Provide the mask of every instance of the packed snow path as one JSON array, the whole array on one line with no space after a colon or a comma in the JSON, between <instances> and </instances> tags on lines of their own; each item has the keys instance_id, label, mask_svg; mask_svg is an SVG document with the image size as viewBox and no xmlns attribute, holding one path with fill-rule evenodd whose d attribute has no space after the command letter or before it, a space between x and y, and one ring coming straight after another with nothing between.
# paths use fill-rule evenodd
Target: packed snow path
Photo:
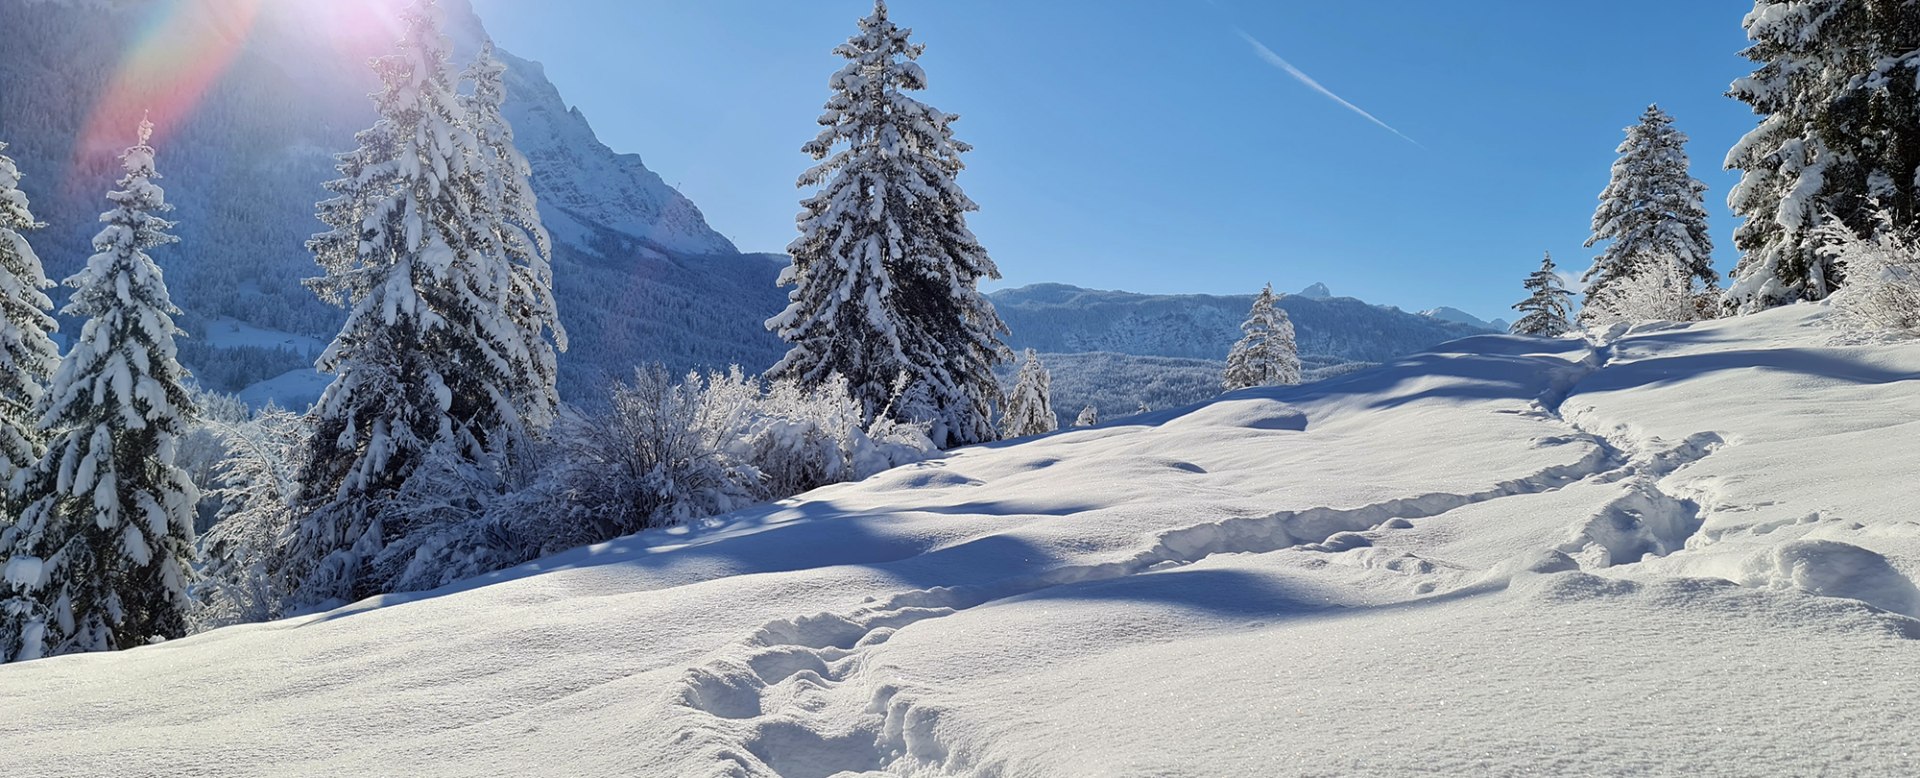
<instances>
[{"instance_id":1,"label":"packed snow path","mask_svg":"<svg viewBox=\"0 0 1920 778\"><path fill-rule=\"evenodd\" d=\"M1920 344L1844 345L1811 305L1736 320L1617 333L1596 343L1487 336L1321 385L1246 392L1124 423L974 449L689 529L627 538L428 595L387 598L304 619L229 629L146 649L0 667L0 775L1186 775L1507 774L1906 774L1919 759L1920 522L1911 473L1920 458Z\"/></svg>"}]
</instances>

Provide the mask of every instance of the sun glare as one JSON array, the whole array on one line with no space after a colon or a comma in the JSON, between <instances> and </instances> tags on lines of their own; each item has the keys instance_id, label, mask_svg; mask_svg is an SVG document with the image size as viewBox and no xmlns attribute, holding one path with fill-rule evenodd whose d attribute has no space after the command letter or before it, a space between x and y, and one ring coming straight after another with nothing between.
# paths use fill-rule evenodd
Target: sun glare
<instances>
[{"instance_id":1,"label":"sun glare","mask_svg":"<svg viewBox=\"0 0 1920 778\"><path fill-rule=\"evenodd\" d=\"M73 152L78 157L109 153L127 146L131 130L144 114L152 117L160 143L196 110L209 90L235 62L253 37L270 24L281 34L305 37L331 50L337 67L361 67L370 58L389 51L400 34L398 0L164 0L152 8L138 35L122 55L115 75L93 110Z\"/></svg>"},{"instance_id":2,"label":"sun glare","mask_svg":"<svg viewBox=\"0 0 1920 778\"><path fill-rule=\"evenodd\" d=\"M402 4L396 0L266 0L275 14L283 14L301 29L332 46L339 55L357 63L390 50L401 33L399 14Z\"/></svg>"}]
</instances>

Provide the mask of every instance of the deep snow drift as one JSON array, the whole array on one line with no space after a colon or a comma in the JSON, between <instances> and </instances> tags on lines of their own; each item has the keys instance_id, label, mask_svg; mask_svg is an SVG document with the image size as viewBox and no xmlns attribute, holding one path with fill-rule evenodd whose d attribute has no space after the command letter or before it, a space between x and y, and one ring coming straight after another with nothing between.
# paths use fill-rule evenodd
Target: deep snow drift
<instances>
[{"instance_id":1,"label":"deep snow drift","mask_svg":"<svg viewBox=\"0 0 1920 778\"><path fill-rule=\"evenodd\" d=\"M1846 345L1810 305L1735 320L1645 327L1596 344L1481 336L1374 370L1303 387L1251 391L1110 426L973 449L692 529L626 538L429 596L361 604L321 616L230 629L115 655L71 657L0 667L0 775L831 775L842 772L922 775L1905 774L1920 758L1920 506L1920 343Z\"/></svg>"}]
</instances>

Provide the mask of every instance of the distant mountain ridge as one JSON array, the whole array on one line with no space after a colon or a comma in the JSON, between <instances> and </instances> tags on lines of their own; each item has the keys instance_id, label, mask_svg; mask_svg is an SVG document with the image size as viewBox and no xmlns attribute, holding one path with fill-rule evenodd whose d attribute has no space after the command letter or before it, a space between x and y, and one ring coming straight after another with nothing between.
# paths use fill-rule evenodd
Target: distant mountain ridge
<instances>
[{"instance_id":1,"label":"distant mountain ridge","mask_svg":"<svg viewBox=\"0 0 1920 778\"><path fill-rule=\"evenodd\" d=\"M1510 327L1510 323L1504 320L1498 319L1489 322L1459 309L1447 306L1443 306L1423 311L1419 315L1456 323L1464 324L1492 332L1507 332Z\"/></svg>"},{"instance_id":2,"label":"distant mountain ridge","mask_svg":"<svg viewBox=\"0 0 1920 778\"><path fill-rule=\"evenodd\" d=\"M1038 284L993 292L990 297L1012 331L1011 346L1051 353L1111 352L1132 355L1222 360L1241 335L1240 329L1255 295L1153 295L1088 289L1064 284ZM1378 362L1427 349L1442 342L1483 333L1485 329L1406 312L1345 297L1312 298L1300 295L1283 295L1278 302L1294 323L1301 354L1338 358L1345 361Z\"/></svg>"}]
</instances>

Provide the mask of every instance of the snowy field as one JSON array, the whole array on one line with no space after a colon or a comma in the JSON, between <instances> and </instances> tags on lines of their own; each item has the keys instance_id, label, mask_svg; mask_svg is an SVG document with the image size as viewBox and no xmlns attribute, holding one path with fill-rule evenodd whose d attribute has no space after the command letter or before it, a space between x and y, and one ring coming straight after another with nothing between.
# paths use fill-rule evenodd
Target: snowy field
<instances>
[{"instance_id":1,"label":"snowy field","mask_svg":"<svg viewBox=\"0 0 1920 778\"><path fill-rule=\"evenodd\" d=\"M1848 344L1822 322L1824 307L1804 305L1692 326L1649 325L1598 344L1486 336L1318 385L1246 392L1101 428L978 448L686 530L629 537L428 596L371 601L315 617L228 629L126 653L73 656L0 668L0 775L718 775L1396 775L1417 774L1908 775L1920 761L1920 344Z\"/></svg>"}]
</instances>

